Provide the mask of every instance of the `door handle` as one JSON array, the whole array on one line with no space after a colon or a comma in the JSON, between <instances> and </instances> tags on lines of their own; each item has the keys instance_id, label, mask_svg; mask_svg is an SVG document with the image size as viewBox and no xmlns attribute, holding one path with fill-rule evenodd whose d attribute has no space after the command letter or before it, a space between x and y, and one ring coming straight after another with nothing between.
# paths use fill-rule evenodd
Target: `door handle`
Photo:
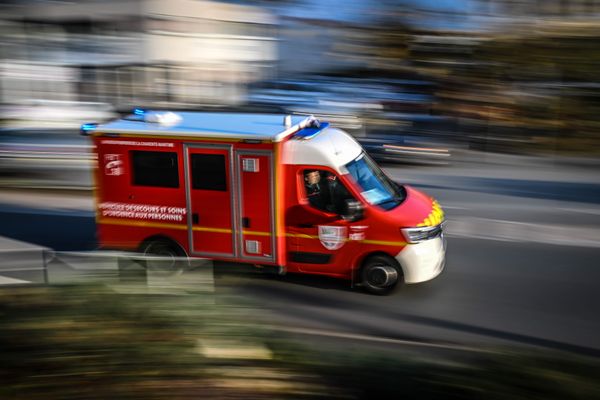
<instances>
[{"instance_id":1,"label":"door handle","mask_svg":"<svg viewBox=\"0 0 600 400\"><path fill-rule=\"evenodd\" d=\"M242 224L243 228L249 228L250 226L250 219L247 217L243 217L242 220Z\"/></svg>"},{"instance_id":2,"label":"door handle","mask_svg":"<svg viewBox=\"0 0 600 400\"><path fill-rule=\"evenodd\" d=\"M199 215L197 213L193 213L192 216L192 223L195 224L199 224Z\"/></svg>"}]
</instances>

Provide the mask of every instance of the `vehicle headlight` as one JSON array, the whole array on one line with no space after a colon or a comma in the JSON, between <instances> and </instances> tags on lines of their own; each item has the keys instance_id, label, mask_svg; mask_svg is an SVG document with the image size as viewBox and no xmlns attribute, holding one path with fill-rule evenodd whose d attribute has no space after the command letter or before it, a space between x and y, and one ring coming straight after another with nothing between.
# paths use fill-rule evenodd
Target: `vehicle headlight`
<instances>
[{"instance_id":1,"label":"vehicle headlight","mask_svg":"<svg viewBox=\"0 0 600 400\"><path fill-rule=\"evenodd\" d=\"M437 237L441 236L443 229L443 223L435 226L418 227L400 228L405 237L408 243L418 243L427 240L433 239Z\"/></svg>"}]
</instances>

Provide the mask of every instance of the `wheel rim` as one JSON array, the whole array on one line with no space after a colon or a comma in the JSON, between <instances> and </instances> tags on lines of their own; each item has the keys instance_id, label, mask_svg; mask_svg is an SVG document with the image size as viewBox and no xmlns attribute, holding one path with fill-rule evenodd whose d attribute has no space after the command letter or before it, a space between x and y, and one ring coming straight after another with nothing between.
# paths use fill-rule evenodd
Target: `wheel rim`
<instances>
[{"instance_id":1,"label":"wheel rim","mask_svg":"<svg viewBox=\"0 0 600 400\"><path fill-rule=\"evenodd\" d=\"M176 269L176 259L177 255L174 250L167 246L161 244L159 245L152 245L145 251L144 255L151 257L156 257L156 259L150 258L146 260L146 265L149 270L156 271L172 271Z\"/></svg>"},{"instance_id":2,"label":"wheel rim","mask_svg":"<svg viewBox=\"0 0 600 400\"><path fill-rule=\"evenodd\" d=\"M376 265L368 270L367 277L367 282L372 286L378 288L383 288L388 287L392 285L397 282L398 276L398 272L394 267L387 265Z\"/></svg>"}]
</instances>

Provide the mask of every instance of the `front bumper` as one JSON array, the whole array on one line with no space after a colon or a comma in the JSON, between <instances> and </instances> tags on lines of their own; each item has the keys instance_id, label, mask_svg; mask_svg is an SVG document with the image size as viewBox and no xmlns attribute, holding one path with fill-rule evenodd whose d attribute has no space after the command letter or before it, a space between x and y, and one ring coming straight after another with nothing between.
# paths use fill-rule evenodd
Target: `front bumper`
<instances>
[{"instance_id":1,"label":"front bumper","mask_svg":"<svg viewBox=\"0 0 600 400\"><path fill-rule=\"evenodd\" d=\"M405 284L418 283L430 280L434 278L440 274L444 268L446 259L445 257L446 249L445 238L441 236L439 237L414 244L409 244L402 249L395 257L400 264L403 270Z\"/></svg>"}]
</instances>

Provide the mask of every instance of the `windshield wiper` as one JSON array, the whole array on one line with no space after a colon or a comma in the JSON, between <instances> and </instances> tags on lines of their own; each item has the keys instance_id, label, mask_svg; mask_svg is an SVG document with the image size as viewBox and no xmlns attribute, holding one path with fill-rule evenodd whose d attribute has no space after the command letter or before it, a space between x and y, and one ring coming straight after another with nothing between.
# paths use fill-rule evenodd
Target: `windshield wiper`
<instances>
[{"instance_id":1,"label":"windshield wiper","mask_svg":"<svg viewBox=\"0 0 600 400\"><path fill-rule=\"evenodd\" d=\"M398 196L394 196L394 197L388 199L380 202L375 205L387 204L385 203L396 202L400 202L404 199L403 198Z\"/></svg>"}]
</instances>

